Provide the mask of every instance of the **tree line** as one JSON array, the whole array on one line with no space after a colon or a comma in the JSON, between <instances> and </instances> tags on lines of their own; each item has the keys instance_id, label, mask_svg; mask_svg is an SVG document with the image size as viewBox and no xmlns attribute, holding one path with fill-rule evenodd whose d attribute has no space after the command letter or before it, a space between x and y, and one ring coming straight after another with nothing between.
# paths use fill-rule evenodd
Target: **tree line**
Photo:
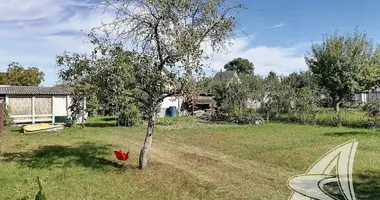
<instances>
[{"instance_id":1,"label":"tree line","mask_svg":"<svg viewBox=\"0 0 380 200\"><path fill-rule=\"evenodd\" d=\"M206 90L214 93L218 107L224 109L226 113L236 114L236 107L239 111L239 116L247 107L248 100L253 100L259 103L260 107L257 111L267 120L274 119L278 119L281 114L290 113L297 116L300 121L304 121L307 118L311 118L316 115L316 108L323 106L333 107L336 113L335 119L338 126L341 125L340 107L345 100L352 100L352 95L356 92L363 92L379 84L380 57L379 56L380 48L367 35L355 30L355 32L343 34L336 31L333 34L324 36L324 40L320 43L313 43L311 50L305 56L305 61L308 67L306 71L294 72L287 76L278 75L274 72L271 72L265 77L253 73L253 65L246 59L238 58L226 64L224 68L227 70L236 70L240 75L241 83L235 83L231 84L227 87L225 83L212 83L212 81L207 81L199 84Z\"/></svg>"},{"instance_id":2,"label":"tree line","mask_svg":"<svg viewBox=\"0 0 380 200\"><path fill-rule=\"evenodd\" d=\"M9 64L9 65L6 72L0 73L0 85L24 86L37 86L41 84L44 80L44 72L40 71L41 70L37 67L33 67L25 68L20 64L16 62L13 62Z\"/></svg>"}]
</instances>

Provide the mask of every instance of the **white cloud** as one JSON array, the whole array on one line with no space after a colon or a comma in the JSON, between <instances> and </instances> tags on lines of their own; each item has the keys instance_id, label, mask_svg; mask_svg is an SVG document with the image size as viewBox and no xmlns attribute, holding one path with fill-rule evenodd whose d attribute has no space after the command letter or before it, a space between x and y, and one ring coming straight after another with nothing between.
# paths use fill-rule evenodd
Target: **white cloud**
<instances>
[{"instance_id":1,"label":"white cloud","mask_svg":"<svg viewBox=\"0 0 380 200\"><path fill-rule=\"evenodd\" d=\"M309 43L302 43L288 47L284 47L276 46L272 47L264 46L248 47L253 39L247 38L238 38L233 41L233 45L229 47L227 52L223 52L214 54L211 59L205 62L206 65L210 65L210 68L215 72L221 70L225 64L235 58L240 57L249 59L254 65L255 69L255 73L265 76L271 71L275 71L276 73L286 75L295 71L303 70L307 69L304 59L304 54L306 50L310 45Z\"/></svg>"},{"instance_id":2,"label":"white cloud","mask_svg":"<svg viewBox=\"0 0 380 200\"><path fill-rule=\"evenodd\" d=\"M104 15L102 11L103 10L84 8L89 5L90 0L19 0L5 1L0 1L0 39L1 43L0 48L0 71L6 71L9 62L15 61L20 63L25 66L35 66L41 68L45 73L45 81L44 85L52 85L56 82L58 69L55 66L55 56L61 54L66 50L73 52L83 53L90 52L93 47L85 42L87 38L80 31L87 33L94 27L99 26L101 21L109 21L113 18L110 14ZM305 45L301 44L290 47L283 47L279 46L275 47L262 46L250 47L254 36L250 38L239 38L233 41L233 45L228 48L228 52L220 53L214 53L211 60L205 62L205 64L209 64L212 69L217 71L223 68L224 64L236 57L241 57L250 59L255 65L255 73L265 75L272 70L282 74L287 74L293 71L306 68L301 51L305 49ZM208 54L212 53L211 48L205 48Z\"/></svg>"},{"instance_id":3,"label":"white cloud","mask_svg":"<svg viewBox=\"0 0 380 200\"><path fill-rule=\"evenodd\" d=\"M90 8L89 0L14 0L10 1L0 1L0 39L1 43L0 50L0 70L5 71L9 62L15 61L27 67L32 66L36 66L46 73L44 85L53 85L57 78L56 74L57 70L55 66L55 56L61 54L66 50L73 52L83 53L87 53L91 51L91 45L85 42L87 38L83 35L88 32L94 27L99 26L101 21L108 21L112 19L110 14L106 15L99 9Z\"/></svg>"},{"instance_id":4,"label":"white cloud","mask_svg":"<svg viewBox=\"0 0 380 200\"><path fill-rule=\"evenodd\" d=\"M281 24L278 24L268 27L268 29L277 28L279 28L285 26L285 24L283 23L279 23Z\"/></svg>"}]
</instances>

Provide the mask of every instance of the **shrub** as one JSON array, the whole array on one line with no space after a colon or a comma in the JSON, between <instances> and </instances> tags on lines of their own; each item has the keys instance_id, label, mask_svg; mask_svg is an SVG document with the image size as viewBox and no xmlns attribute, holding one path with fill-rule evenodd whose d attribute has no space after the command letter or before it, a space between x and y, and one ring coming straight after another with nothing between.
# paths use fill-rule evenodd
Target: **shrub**
<instances>
[{"instance_id":1,"label":"shrub","mask_svg":"<svg viewBox=\"0 0 380 200\"><path fill-rule=\"evenodd\" d=\"M369 111L373 110L376 105L375 103L369 102L370 103L366 103L362 106L362 110L365 111L369 112Z\"/></svg>"},{"instance_id":2,"label":"shrub","mask_svg":"<svg viewBox=\"0 0 380 200\"><path fill-rule=\"evenodd\" d=\"M133 105L129 107L131 108L120 112L118 117L117 124L117 125L121 126L125 126L130 127L139 125L142 123L142 119L141 114L139 110L136 106Z\"/></svg>"},{"instance_id":3,"label":"shrub","mask_svg":"<svg viewBox=\"0 0 380 200\"><path fill-rule=\"evenodd\" d=\"M343 108L356 109L363 109L364 105L366 105L366 103L357 101L345 101L343 102L341 107Z\"/></svg>"},{"instance_id":4,"label":"shrub","mask_svg":"<svg viewBox=\"0 0 380 200\"><path fill-rule=\"evenodd\" d=\"M4 126L8 126L12 124L13 124L13 120L10 116L11 114L11 110L10 106L5 106L4 111L4 120L3 122Z\"/></svg>"},{"instance_id":5,"label":"shrub","mask_svg":"<svg viewBox=\"0 0 380 200\"><path fill-rule=\"evenodd\" d=\"M317 104L319 107L330 107L332 103L330 99L328 98L322 98L324 99L320 99Z\"/></svg>"},{"instance_id":6,"label":"shrub","mask_svg":"<svg viewBox=\"0 0 380 200\"><path fill-rule=\"evenodd\" d=\"M369 110L368 110L367 114L368 118L367 123L368 121L368 127L373 128L379 128L380 126L380 102L375 102L377 103L373 103L371 107L368 107Z\"/></svg>"}]
</instances>

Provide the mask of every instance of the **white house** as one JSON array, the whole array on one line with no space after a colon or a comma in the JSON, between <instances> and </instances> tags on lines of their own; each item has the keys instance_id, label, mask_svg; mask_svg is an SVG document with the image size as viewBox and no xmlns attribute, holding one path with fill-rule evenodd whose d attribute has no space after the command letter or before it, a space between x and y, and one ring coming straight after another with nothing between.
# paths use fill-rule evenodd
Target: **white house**
<instances>
[{"instance_id":1,"label":"white house","mask_svg":"<svg viewBox=\"0 0 380 200\"><path fill-rule=\"evenodd\" d=\"M369 96L368 98L368 93L364 92L360 92L362 93L354 93L353 95L353 99L354 101L363 102L368 102Z\"/></svg>"},{"instance_id":2,"label":"white house","mask_svg":"<svg viewBox=\"0 0 380 200\"><path fill-rule=\"evenodd\" d=\"M73 90L72 88L54 87L21 86L0 86L0 101L5 103L6 107L10 109L10 116L13 120L14 123L38 123L42 122L49 123L65 123L70 114L71 96ZM87 113L83 112L84 122L87 117ZM82 117L77 121L82 123ZM86 103L85 99L83 103L85 108Z\"/></svg>"},{"instance_id":3,"label":"white house","mask_svg":"<svg viewBox=\"0 0 380 200\"><path fill-rule=\"evenodd\" d=\"M166 97L161 104L160 108L157 113L157 117L162 117L166 116L167 109L170 107L177 107L175 108L179 111L181 111L184 99L185 98L181 95L182 96L176 96Z\"/></svg>"}]
</instances>

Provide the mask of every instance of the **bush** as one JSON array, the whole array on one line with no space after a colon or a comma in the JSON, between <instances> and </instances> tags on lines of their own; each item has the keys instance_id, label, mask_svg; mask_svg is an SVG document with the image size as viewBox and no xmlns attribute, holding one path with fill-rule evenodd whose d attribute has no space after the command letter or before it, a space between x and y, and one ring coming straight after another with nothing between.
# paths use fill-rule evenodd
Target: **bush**
<instances>
[{"instance_id":1,"label":"bush","mask_svg":"<svg viewBox=\"0 0 380 200\"><path fill-rule=\"evenodd\" d=\"M12 124L13 124L13 120L10 116L11 112L11 110L10 106L5 106L4 111L4 120L3 122L4 126L8 126Z\"/></svg>"},{"instance_id":2,"label":"bush","mask_svg":"<svg viewBox=\"0 0 380 200\"><path fill-rule=\"evenodd\" d=\"M357 109L363 109L363 108L367 103L356 101L344 101L342 105L341 104L341 108Z\"/></svg>"},{"instance_id":3,"label":"bush","mask_svg":"<svg viewBox=\"0 0 380 200\"><path fill-rule=\"evenodd\" d=\"M369 128L379 128L380 126L380 102L375 102L377 103L372 103L372 105L367 107L368 111L367 110L368 121L367 119L368 124L367 124Z\"/></svg>"},{"instance_id":4,"label":"bush","mask_svg":"<svg viewBox=\"0 0 380 200\"><path fill-rule=\"evenodd\" d=\"M118 117L117 124L119 126L123 126L130 127L139 125L142 123L142 119L141 114L139 110L136 106L131 106L130 108L120 112Z\"/></svg>"},{"instance_id":5,"label":"bush","mask_svg":"<svg viewBox=\"0 0 380 200\"><path fill-rule=\"evenodd\" d=\"M201 117L201 119L212 122L224 122L228 123L245 124L259 124L264 122L264 119L260 116L258 115L242 116L231 115L223 113L217 113L219 114L206 115Z\"/></svg>"},{"instance_id":6,"label":"bush","mask_svg":"<svg viewBox=\"0 0 380 200\"><path fill-rule=\"evenodd\" d=\"M322 98L324 99L320 99L317 104L319 107L330 107L332 103L330 99L328 98Z\"/></svg>"},{"instance_id":7,"label":"bush","mask_svg":"<svg viewBox=\"0 0 380 200\"><path fill-rule=\"evenodd\" d=\"M369 112L374 109L374 107L377 105L375 103L369 102L370 103L366 103L362 106L362 110L368 112Z\"/></svg>"}]
</instances>

